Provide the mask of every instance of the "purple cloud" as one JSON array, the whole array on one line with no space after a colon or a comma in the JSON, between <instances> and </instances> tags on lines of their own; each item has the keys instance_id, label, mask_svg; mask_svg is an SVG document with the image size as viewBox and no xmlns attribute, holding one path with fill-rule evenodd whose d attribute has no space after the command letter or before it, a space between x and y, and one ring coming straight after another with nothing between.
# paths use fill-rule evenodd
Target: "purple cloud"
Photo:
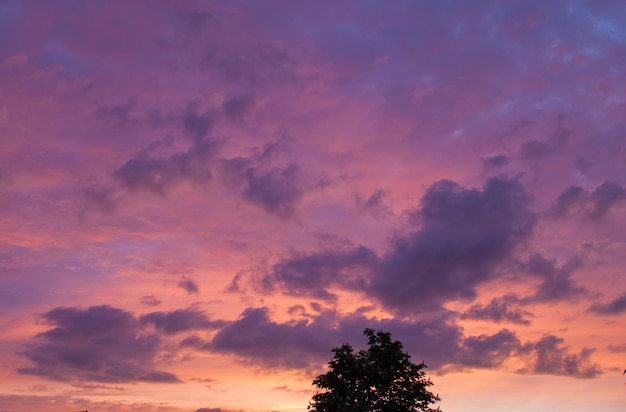
<instances>
[{"instance_id":1,"label":"purple cloud","mask_svg":"<svg viewBox=\"0 0 626 412\"><path fill-rule=\"evenodd\" d=\"M516 324L529 325L530 321L526 318L533 316L530 312L520 309L511 309L507 299L501 299L493 298L489 304L483 306L478 304L471 307L465 312L460 315L461 319L488 320L496 323L507 322Z\"/></svg>"},{"instance_id":2,"label":"purple cloud","mask_svg":"<svg viewBox=\"0 0 626 412\"><path fill-rule=\"evenodd\" d=\"M105 214L111 214L116 210L118 201L117 196L113 188L103 185L93 184L83 188L82 191L85 207L84 212L91 210L98 211Z\"/></svg>"},{"instance_id":3,"label":"purple cloud","mask_svg":"<svg viewBox=\"0 0 626 412\"><path fill-rule=\"evenodd\" d=\"M222 109L224 113L230 120L238 122L243 121L246 115L251 112L255 104L255 100L253 96L248 94L244 94L238 95L231 96L224 100L222 104Z\"/></svg>"},{"instance_id":4,"label":"purple cloud","mask_svg":"<svg viewBox=\"0 0 626 412\"><path fill-rule=\"evenodd\" d=\"M310 296L331 301L335 296L327 292L326 288L332 284L337 284L349 289L360 290L366 289L366 282L371 270L378 262L379 258L369 248L359 247L345 251L330 251L307 254L293 253L291 257L278 262L272 268L271 274L264 277L262 281L265 288L272 290L285 290L288 294Z\"/></svg>"},{"instance_id":5,"label":"purple cloud","mask_svg":"<svg viewBox=\"0 0 626 412\"><path fill-rule=\"evenodd\" d=\"M141 304L149 306L157 306L161 304L161 301L157 299L154 295L146 295L141 297L140 302Z\"/></svg>"},{"instance_id":6,"label":"purple cloud","mask_svg":"<svg viewBox=\"0 0 626 412\"><path fill-rule=\"evenodd\" d=\"M197 336L192 336L183 340L180 345L204 351L233 354L248 361L272 368L312 368L328 359L330 349L346 341L357 345L361 340L358 332L368 327L392 332L395 338L399 339L413 357L424 361L430 367L444 371L468 368L498 368L509 358L520 358L525 365L519 373L545 373L574 376L579 378L590 377L600 373L599 367L588 359L594 350L586 349L577 354L562 346L563 340L554 336L545 337L536 342L521 343L515 333L507 329L503 329L493 335L463 336L462 329L454 323L452 314L446 314L415 321L392 319L373 319L357 314L343 316L327 311L303 320L280 323L272 320L267 308L247 308L237 320L228 324L217 333L213 340L205 340Z\"/></svg>"},{"instance_id":7,"label":"purple cloud","mask_svg":"<svg viewBox=\"0 0 626 412\"><path fill-rule=\"evenodd\" d=\"M470 336L464 339L462 346L458 352L456 362L461 365L469 367L486 368L494 368L499 366L519 349L520 345L519 340L515 334L507 329L504 329L493 335Z\"/></svg>"},{"instance_id":8,"label":"purple cloud","mask_svg":"<svg viewBox=\"0 0 626 412\"><path fill-rule=\"evenodd\" d=\"M602 218L614 207L626 199L626 190L623 185L612 181L605 181L590 192L578 186L572 186L560 194L556 202L551 211L554 216L561 217L570 215L579 216L591 220L597 220Z\"/></svg>"},{"instance_id":9,"label":"purple cloud","mask_svg":"<svg viewBox=\"0 0 626 412\"><path fill-rule=\"evenodd\" d=\"M474 298L476 286L492 279L495 266L509 257L515 247L529 237L536 220L536 214L529 208L531 199L517 180L500 177L489 179L482 191L465 189L450 181L440 181L431 186L422 199L418 213L422 221L422 227L412 234L395 239L393 249L382 257L369 287L369 292L387 306L399 310L409 310L419 308L437 308L446 300Z\"/></svg>"},{"instance_id":10,"label":"purple cloud","mask_svg":"<svg viewBox=\"0 0 626 412\"><path fill-rule=\"evenodd\" d=\"M186 277L184 277L178 282L177 286L183 289L189 294L196 294L199 292L199 288L197 283L191 279Z\"/></svg>"},{"instance_id":11,"label":"purple cloud","mask_svg":"<svg viewBox=\"0 0 626 412\"><path fill-rule=\"evenodd\" d=\"M439 309L445 301L457 299L472 299L475 295L477 286L492 279L494 268L509 257L515 248L529 237L536 221L536 213L530 209L530 197L518 181L504 177L488 179L483 190L465 189L453 182L445 180L433 184L422 198L420 208L412 213L421 221L422 227L413 233L395 238L390 251L380 258L367 248L361 246L352 250L323 252L295 256L279 261L263 279L263 285L280 285L290 294L322 296L325 289L331 285L364 292L389 308L400 311L411 311L417 309Z\"/></svg>"},{"instance_id":12,"label":"purple cloud","mask_svg":"<svg viewBox=\"0 0 626 412\"><path fill-rule=\"evenodd\" d=\"M175 153L167 157L150 157L143 153L125 162L114 174L117 181L124 187L132 192L145 191L164 196L173 185L181 181L186 180L196 184L203 184L209 181L212 176L209 163L216 150L216 143L208 140L197 140L187 151Z\"/></svg>"},{"instance_id":13,"label":"purple cloud","mask_svg":"<svg viewBox=\"0 0 626 412\"><path fill-rule=\"evenodd\" d=\"M296 206L299 202L304 192L299 179L299 166L293 163L286 166L271 166L272 154L279 150L276 146L268 146L259 154L250 158L242 157L221 160L222 179L225 184L238 190L242 197L252 204L256 205L264 209L269 213L285 219L294 215Z\"/></svg>"},{"instance_id":14,"label":"purple cloud","mask_svg":"<svg viewBox=\"0 0 626 412\"><path fill-rule=\"evenodd\" d=\"M206 139L213 130L217 119L217 115L215 111L209 109L200 113L197 107L199 102L193 102L188 105L187 111L183 115L182 122L184 131L196 144Z\"/></svg>"},{"instance_id":15,"label":"purple cloud","mask_svg":"<svg viewBox=\"0 0 626 412\"><path fill-rule=\"evenodd\" d=\"M362 195L358 194L355 195L355 203L360 211L369 213L378 219L384 218L392 214L389 204L385 200L388 195L383 189L376 189L366 200Z\"/></svg>"},{"instance_id":16,"label":"purple cloud","mask_svg":"<svg viewBox=\"0 0 626 412\"><path fill-rule=\"evenodd\" d=\"M201 311L194 309L180 309L168 312L154 312L141 316L139 320L142 325L151 324L156 330L169 335L194 330L217 329L225 323L221 321L212 321Z\"/></svg>"},{"instance_id":17,"label":"purple cloud","mask_svg":"<svg viewBox=\"0 0 626 412\"><path fill-rule=\"evenodd\" d=\"M131 117L131 113L134 103L130 100L129 103L113 105L102 105L97 111L97 116L105 120L109 121L117 127L123 127L129 125L135 125L139 124L139 119Z\"/></svg>"},{"instance_id":18,"label":"purple cloud","mask_svg":"<svg viewBox=\"0 0 626 412\"><path fill-rule=\"evenodd\" d=\"M504 166L508 164L510 160L508 156L502 155L493 155L495 156L490 156L482 158L483 166L486 168L495 168Z\"/></svg>"},{"instance_id":19,"label":"purple cloud","mask_svg":"<svg viewBox=\"0 0 626 412\"><path fill-rule=\"evenodd\" d=\"M562 345L564 339L551 335L547 335L536 342L530 342L522 345L519 351L521 356L526 361L526 366L517 372L524 373L561 375L579 378L592 378L601 373L601 369L599 365L590 361L590 356L594 350L589 348L584 348L578 353L570 353L567 348Z\"/></svg>"},{"instance_id":20,"label":"purple cloud","mask_svg":"<svg viewBox=\"0 0 626 412\"><path fill-rule=\"evenodd\" d=\"M131 382L138 381L160 383L177 383L181 380L172 373L155 369L155 364L161 342L158 335L142 332L140 323L132 313L105 305L83 309L59 307L43 314L42 318L53 327L37 335L33 343L29 344L19 353L34 364L18 369L19 373L39 376L54 380L85 382Z\"/></svg>"},{"instance_id":21,"label":"purple cloud","mask_svg":"<svg viewBox=\"0 0 626 412\"><path fill-rule=\"evenodd\" d=\"M587 295L588 291L583 287L576 285L572 279L572 274L580 267L580 263L578 259L574 258L566 262L560 267L556 266L556 259L548 259L539 253L535 253L529 259L524 268L532 275L538 277L541 281L533 295L522 298L521 303L531 303L540 302L544 303L562 300L570 300L582 296Z\"/></svg>"},{"instance_id":22,"label":"purple cloud","mask_svg":"<svg viewBox=\"0 0 626 412\"><path fill-rule=\"evenodd\" d=\"M269 212L283 218L292 216L295 210L295 205L303 195L297 179L299 167L293 164L283 168L274 168L266 172L262 172L255 168L247 168L245 174L245 188L242 195L252 203L261 206Z\"/></svg>"},{"instance_id":23,"label":"purple cloud","mask_svg":"<svg viewBox=\"0 0 626 412\"><path fill-rule=\"evenodd\" d=\"M330 312L315 316L311 319L281 323L270 320L268 308L248 308L241 315L239 319L227 325L217 333L212 341L207 341L195 336L182 340L181 345L194 347L199 350L234 354L249 361L273 368L306 368L317 367L328 359L331 348L345 342L361 342L360 331L367 327L392 331L414 355L426 360L429 366L436 367L450 361L458 347L461 334L459 328L443 319L433 319L421 322L404 322L390 319L382 320L369 319L356 314L341 318Z\"/></svg>"},{"instance_id":24,"label":"purple cloud","mask_svg":"<svg viewBox=\"0 0 626 412\"><path fill-rule=\"evenodd\" d=\"M606 303L597 303L591 306L587 311L593 313L601 315L618 315L626 312L626 292L620 296Z\"/></svg>"}]
</instances>

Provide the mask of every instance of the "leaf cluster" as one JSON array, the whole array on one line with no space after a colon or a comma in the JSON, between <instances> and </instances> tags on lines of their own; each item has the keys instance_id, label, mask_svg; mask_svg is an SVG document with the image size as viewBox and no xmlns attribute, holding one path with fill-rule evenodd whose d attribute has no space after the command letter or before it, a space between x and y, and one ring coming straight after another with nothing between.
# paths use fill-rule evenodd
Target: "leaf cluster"
<instances>
[{"instance_id":1,"label":"leaf cluster","mask_svg":"<svg viewBox=\"0 0 626 412\"><path fill-rule=\"evenodd\" d=\"M408 354L403 351L402 342L392 341L390 333L368 329L363 330L368 339L368 349L355 353L351 345L345 344L331 351L335 354L328 364L328 372L317 377L312 383L320 390L313 397L308 408L311 412L399 412L432 411L428 406L441 400L427 389L433 384L425 375L425 363L416 364L412 363Z\"/></svg>"}]
</instances>

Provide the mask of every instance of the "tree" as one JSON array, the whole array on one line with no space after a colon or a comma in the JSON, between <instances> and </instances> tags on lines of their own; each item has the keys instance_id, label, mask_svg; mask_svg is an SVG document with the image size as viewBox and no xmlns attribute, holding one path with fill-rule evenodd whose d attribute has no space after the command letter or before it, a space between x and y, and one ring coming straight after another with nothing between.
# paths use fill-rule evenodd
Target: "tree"
<instances>
[{"instance_id":1,"label":"tree","mask_svg":"<svg viewBox=\"0 0 626 412\"><path fill-rule=\"evenodd\" d=\"M401 342L391 340L391 333L376 331L368 328L363 332L368 338L369 349L355 353L350 344L345 344L331 351L335 354L328 364L328 372L317 377L312 383L320 390L313 397L307 410L314 412L397 412L434 411L428 407L441 399L426 389L433 384L426 376L424 363L416 364L412 363L408 354L402 351L403 347Z\"/></svg>"}]
</instances>

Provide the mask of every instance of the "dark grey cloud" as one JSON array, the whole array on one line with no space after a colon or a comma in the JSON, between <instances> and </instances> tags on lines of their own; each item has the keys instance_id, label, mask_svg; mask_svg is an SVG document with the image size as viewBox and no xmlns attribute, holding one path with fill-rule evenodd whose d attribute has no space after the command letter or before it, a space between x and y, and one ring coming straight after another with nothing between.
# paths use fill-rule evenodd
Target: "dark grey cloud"
<instances>
[{"instance_id":1,"label":"dark grey cloud","mask_svg":"<svg viewBox=\"0 0 626 412\"><path fill-rule=\"evenodd\" d=\"M140 317L140 321L142 325L148 324L153 325L156 330L169 335L195 330L216 329L224 325L224 322L211 320L204 312L194 309L181 309L167 312L153 312Z\"/></svg>"},{"instance_id":2,"label":"dark grey cloud","mask_svg":"<svg viewBox=\"0 0 626 412\"><path fill-rule=\"evenodd\" d=\"M506 298L503 299L493 298L489 304L485 305L474 305L465 312L460 315L461 319L485 320L497 323L506 322L525 325L531 324L527 317L533 317L530 312L517 308L511 308Z\"/></svg>"},{"instance_id":3,"label":"dark grey cloud","mask_svg":"<svg viewBox=\"0 0 626 412\"><path fill-rule=\"evenodd\" d=\"M421 200L420 209L416 212L421 218L422 226L417 232L395 239L392 250L383 256L373 276L368 292L390 308L405 311L440 307L443 302L456 299L472 299L476 294L476 287L492 279L497 265L509 258L517 246L529 238L536 221L536 214L530 208L530 198L518 180L504 177L496 177L488 180L482 190L463 188L447 179L432 185Z\"/></svg>"},{"instance_id":4,"label":"dark grey cloud","mask_svg":"<svg viewBox=\"0 0 626 412\"><path fill-rule=\"evenodd\" d=\"M41 316L52 328L37 335L32 343L19 353L32 362L32 366L20 368L19 373L39 376L54 380L86 382L130 382L137 381L167 383L181 382L176 376L168 372L155 369L155 361L159 351L161 341L158 335L142 332L140 323L132 313L106 305L83 309L59 307Z\"/></svg>"},{"instance_id":5,"label":"dark grey cloud","mask_svg":"<svg viewBox=\"0 0 626 412\"><path fill-rule=\"evenodd\" d=\"M487 168L492 168L501 167L507 165L509 162L509 157L504 155L496 155L492 156L486 157L482 159L483 166Z\"/></svg>"},{"instance_id":6,"label":"dark grey cloud","mask_svg":"<svg viewBox=\"0 0 626 412\"><path fill-rule=\"evenodd\" d=\"M588 219L593 220L601 219L615 206L626 199L626 189L620 183L609 181L605 181L590 192L578 186L572 186L559 195L555 204L552 208L551 214L557 217L570 216L577 216Z\"/></svg>"},{"instance_id":7,"label":"dark grey cloud","mask_svg":"<svg viewBox=\"0 0 626 412\"><path fill-rule=\"evenodd\" d=\"M196 294L199 292L199 288L196 282L189 278L185 277L178 282L177 286L185 290L189 294Z\"/></svg>"},{"instance_id":8,"label":"dark grey cloud","mask_svg":"<svg viewBox=\"0 0 626 412\"><path fill-rule=\"evenodd\" d=\"M580 266L580 261L575 257L567 261L559 267L554 259L549 259L538 253L534 253L523 266L530 274L541 280L535 292L531 295L521 299L521 303L546 303L563 300L570 300L588 294L588 291L584 287L576 285L572 279L572 275Z\"/></svg>"},{"instance_id":9,"label":"dark grey cloud","mask_svg":"<svg viewBox=\"0 0 626 412\"><path fill-rule=\"evenodd\" d=\"M591 378L601 373L601 369L598 364L591 362L590 357L594 350L589 348L584 348L578 353L573 353L569 352L567 347L563 346L563 339L552 335L546 335L536 342L532 342L526 343L520 347L519 353L525 361L525 367L518 371L525 374L545 374L569 376L579 378Z\"/></svg>"},{"instance_id":10,"label":"dark grey cloud","mask_svg":"<svg viewBox=\"0 0 626 412\"><path fill-rule=\"evenodd\" d=\"M606 303L597 303L591 306L588 310L589 312L601 315L618 315L626 312L626 292L620 296Z\"/></svg>"}]
</instances>

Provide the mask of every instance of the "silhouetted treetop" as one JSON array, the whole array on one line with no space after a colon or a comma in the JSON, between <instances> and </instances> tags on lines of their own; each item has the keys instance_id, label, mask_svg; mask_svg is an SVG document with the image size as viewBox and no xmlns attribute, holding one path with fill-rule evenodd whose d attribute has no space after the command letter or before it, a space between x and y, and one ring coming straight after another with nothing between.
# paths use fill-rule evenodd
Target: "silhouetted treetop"
<instances>
[{"instance_id":1,"label":"silhouetted treetop","mask_svg":"<svg viewBox=\"0 0 626 412\"><path fill-rule=\"evenodd\" d=\"M397 412L434 411L429 406L439 401L439 397L426 389L433 384L426 376L424 363L416 364L412 363L408 354L404 352L401 341L392 341L390 333L366 328L363 333L368 339L368 349L355 352L349 343L331 350L335 354L328 364L328 372L317 377L312 383L320 390L313 397L307 409L314 412Z\"/></svg>"}]
</instances>

